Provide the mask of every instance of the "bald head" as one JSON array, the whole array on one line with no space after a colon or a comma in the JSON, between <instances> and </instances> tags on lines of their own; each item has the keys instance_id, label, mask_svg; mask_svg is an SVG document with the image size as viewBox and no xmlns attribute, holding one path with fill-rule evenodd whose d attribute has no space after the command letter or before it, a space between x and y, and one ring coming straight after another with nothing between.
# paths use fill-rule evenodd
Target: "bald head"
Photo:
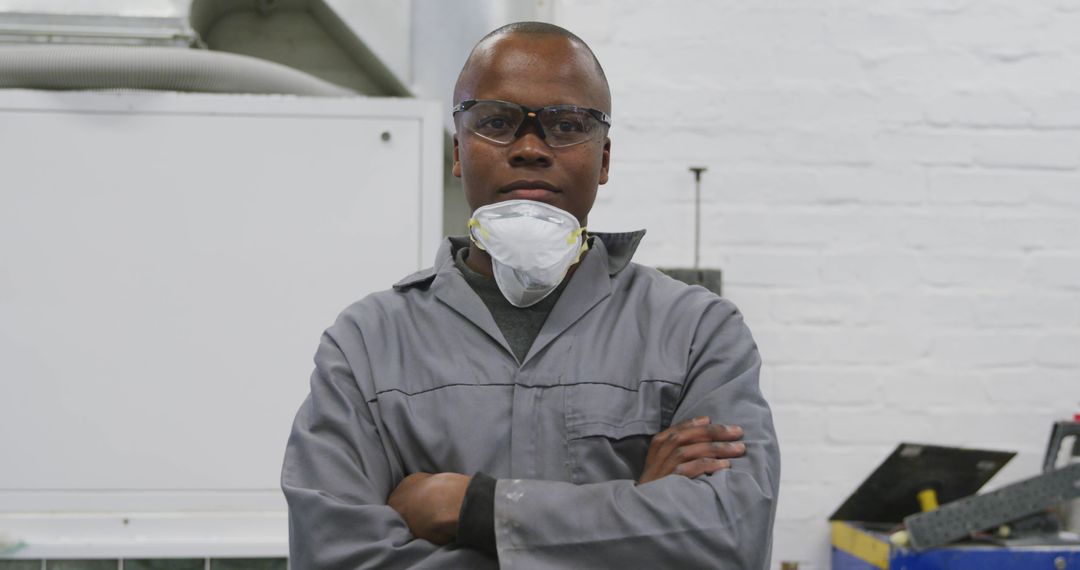
<instances>
[{"instance_id":1,"label":"bald head","mask_svg":"<svg viewBox=\"0 0 1080 570\"><path fill-rule=\"evenodd\" d=\"M561 65L587 71L578 80L584 96L594 99L596 108L608 113L612 112L610 89L603 69L595 55L582 39L562 27L542 22L518 22L505 25L484 36L474 47L460 73L454 89L454 103L475 98L476 87L484 71L501 63L508 57L515 57L522 71L521 80L529 80L528 69L536 61L529 61L529 54L522 54L523 50L530 52L533 60L545 60L550 64L552 59L558 59ZM507 54L512 50L517 50L517 54Z\"/></svg>"}]
</instances>

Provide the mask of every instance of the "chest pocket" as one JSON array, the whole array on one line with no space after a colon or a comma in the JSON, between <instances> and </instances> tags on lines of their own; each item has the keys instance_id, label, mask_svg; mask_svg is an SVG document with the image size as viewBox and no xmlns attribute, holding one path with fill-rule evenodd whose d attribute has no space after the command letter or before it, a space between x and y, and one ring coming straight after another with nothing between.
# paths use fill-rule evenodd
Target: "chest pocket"
<instances>
[{"instance_id":1,"label":"chest pocket","mask_svg":"<svg viewBox=\"0 0 1080 570\"><path fill-rule=\"evenodd\" d=\"M640 476L652 436L668 426L673 411L676 386L658 381L643 381L634 390L603 383L584 383L567 386L565 398L565 410L569 471L570 480L577 484L589 483L618 479L635 479Z\"/></svg>"}]
</instances>

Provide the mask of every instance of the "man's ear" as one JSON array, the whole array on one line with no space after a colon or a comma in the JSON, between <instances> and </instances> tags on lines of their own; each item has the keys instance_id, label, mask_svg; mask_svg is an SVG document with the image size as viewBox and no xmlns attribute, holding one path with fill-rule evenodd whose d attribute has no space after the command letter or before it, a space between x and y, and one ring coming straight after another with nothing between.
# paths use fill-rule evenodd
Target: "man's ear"
<instances>
[{"instance_id":1,"label":"man's ear","mask_svg":"<svg viewBox=\"0 0 1080 570\"><path fill-rule=\"evenodd\" d=\"M608 177L610 162L610 154L611 142L610 138L605 138L605 142L603 148L601 162L601 169L599 179L599 184L602 185L608 181Z\"/></svg>"},{"instance_id":2,"label":"man's ear","mask_svg":"<svg viewBox=\"0 0 1080 570\"><path fill-rule=\"evenodd\" d=\"M452 136L453 144L453 155L452 174L456 177L461 178L461 166L459 154L459 142L456 134Z\"/></svg>"}]
</instances>

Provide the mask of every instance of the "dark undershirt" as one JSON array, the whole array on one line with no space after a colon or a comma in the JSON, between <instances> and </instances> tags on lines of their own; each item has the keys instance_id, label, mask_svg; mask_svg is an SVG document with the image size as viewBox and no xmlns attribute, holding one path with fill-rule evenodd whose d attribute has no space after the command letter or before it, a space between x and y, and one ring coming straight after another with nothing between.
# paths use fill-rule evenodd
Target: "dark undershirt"
<instances>
[{"instance_id":1,"label":"dark undershirt","mask_svg":"<svg viewBox=\"0 0 1080 570\"><path fill-rule=\"evenodd\" d=\"M565 279L551 294L535 304L528 307L517 307L508 302L499 289L494 278L476 272L467 265L468 247L462 247L455 252L454 257L455 264L469 285L480 298L488 309L519 363L523 361L547 317L569 280Z\"/></svg>"},{"instance_id":2,"label":"dark undershirt","mask_svg":"<svg viewBox=\"0 0 1080 570\"><path fill-rule=\"evenodd\" d=\"M519 363L523 361L554 305L569 281L565 279L551 294L532 306L520 308L509 303L502 294L493 278L476 272L467 265L468 247L462 247L454 253L454 262L468 284L480 298L488 309ZM475 549L497 557L494 522L494 499L496 479L478 471L473 476L467 489L459 516L458 532L455 540L457 544Z\"/></svg>"}]
</instances>

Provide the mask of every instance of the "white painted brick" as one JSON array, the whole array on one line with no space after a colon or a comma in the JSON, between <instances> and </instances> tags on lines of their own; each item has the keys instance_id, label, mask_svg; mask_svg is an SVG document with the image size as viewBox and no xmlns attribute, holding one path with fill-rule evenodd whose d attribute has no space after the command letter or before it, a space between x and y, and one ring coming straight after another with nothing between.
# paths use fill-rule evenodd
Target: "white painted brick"
<instances>
[{"instance_id":1,"label":"white painted brick","mask_svg":"<svg viewBox=\"0 0 1080 570\"><path fill-rule=\"evenodd\" d=\"M744 315L748 323L757 323L751 330L756 334L759 327L765 328L769 322L771 311L771 305L774 294L771 290L752 287L739 287L729 286L724 282L723 296L733 302Z\"/></svg>"},{"instance_id":2,"label":"white painted brick","mask_svg":"<svg viewBox=\"0 0 1080 570\"><path fill-rule=\"evenodd\" d=\"M786 131L777 133L773 139L774 159L790 164L809 164L832 165L863 166L871 164L874 158L871 135L860 132L839 133L831 130L812 132Z\"/></svg>"},{"instance_id":3,"label":"white painted brick","mask_svg":"<svg viewBox=\"0 0 1080 570\"><path fill-rule=\"evenodd\" d=\"M881 328L887 327L902 330L916 330L926 327L928 323L924 308L925 302L920 293L913 288L905 288L894 290L884 290L874 287L872 295L872 305L865 325Z\"/></svg>"},{"instance_id":4,"label":"white painted brick","mask_svg":"<svg viewBox=\"0 0 1080 570\"><path fill-rule=\"evenodd\" d=\"M950 252L963 252L992 250L1001 253L1020 253L1024 244L1018 235L1005 233L984 213L988 210L983 205L958 202L944 207L929 209L930 213L918 213L905 218L900 241L906 245L919 250Z\"/></svg>"},{"instance_id":5,"label":"white painted brick","mask_svg":"<svg viewBox=\"0 0 1080 570\"><path fill-rule=\"evenodd\" d=\"M1027 10L1012 9L1002 3L989 3L980 10L968 10L946 17L926 19L925 23L932 36L934 43L946 46L953 46L965 48L1020 47L1028 44L1026 40L1036 34L1038 24L1036 13L1041 15L1038 8Z\"/></svg>"},{"instance_id":6,"label":"white painted brick","mask_svg":"<svg viewBox=\"0 0 1080 570\"><path fill-rule=\"evenodd\" d=\"M772 365L817 365L827 361L825 344L821 335L803 332L802 334L791 331L787 327L779 328L770 323L763 323L759 321L753 330L763 359Z\"/></svg>"},{"instance_id":7,"label":"white painted brick","mask_svg":"<svg viewBox=\"0 0 1080 570\"><path fill-rule=\"evenodd\" d=\"M1080 0L1055 0L1049 4L1055 9L1055 15L1063 19L1080 16Z\"/></svg>"},{"instance_id":8,"label":"white painted brick","mask_svg":"<svg viewBox=\"0 0 1080 570\"><path fill-rule=\"evenodd\" d=\"M789 520L819 521L827 516L820 491L817 486L809 486L797 483L792 483L784 486L784 498L778 502L777 516ZM782 477L782 485L785 482Z\"/></svg>"},{"instance_id":9,"label":"white painted brick","mask_svg":"<svg viewBox=\"0 0 1080 570\"><path fill-rule=\"evenodd\" d=\"M870 168L837 168L821 169L817 174L817 194L821 200L862 204L913 205L923 202L926 190L926 178L922 169L912 165L890 165Z\"/></svg>"},{"instance_id":10,"label":"white painted brick","mask_svg":"<svg viewBox=\"0 0 1080 570\"><path fill-rule=\"evenodd\" d=\"M928 176L929 189L927 196L930 203L1018 206L1024 204L1029 198L1029 191L1024 176L1014 173L1003 174L980 169L933 169Z\"/></svg>"},{"instance_id":11,"label":"white painted brick","mask_svg":"<svg viewBox=\"0 0 1080 570\"><path fill-rule=\"evenodd\" d=\"M948 254L928 254L921 257L922 277L926 284L947 287L972 287L976 288L1013 289L1023 280L1024 272L1023 256L991 253L975 254Z\"/></svg>"},{"instance_id":12,"label":"white painted brick","mask_svg":"<svg viewBox=\"0 0 1080 570\"><path fill-rule=\"evenodd\" d=\"M935 126L956 126L981 128L994 127L1023 127L1031 124L1033 120L1031 109L1017 101L1017 98L995 93L970 93L950 94L931 99L926 105L926 118L928 123Z\"/></svg>"},{"instance_id":13,"label":"white painted brick","mask_svg":"<svg viewBox=\"0 0 1080 570\"><path fill-rule=\"evenodd\" d=\"M974 303L970 292L942 291L925 292L916 310L926 324L933 330L938 330L942 328L963 329L969 328L974 319L975 310Z\"/></svg>"},{"instance_id":14,"label":"white painted brick","mask_svg":"<svg viewBox=\"0 0 1080 570\"><path fill-rule=\"evenodd\" d=\"M813 522L780 520L776 526L771 570L779 570L783 561L797 562L799 570L826 570L830 569L829 558L830 549L829 534L829 527L826 521L819 521Z\"/></svg>"},{"instance_id":15,"label":"white painted brick","mask_svg":"<svg viewBox=\"0 0 1080 570\"><path fill-rule=\"evenodd\" d=\"M1009 370L989 370L980 372L981 380L988 398L996 405L989 409L995 409L999 406L1012 408L1021 407L1051 410L1060 418L1070 417L1072 413L1080 413L1080 373L1075 368L1063 369L1022 368Z\"/></svg>"},{"instance_id":16,"label":"white painted brick","mask_svg":"<svg viewBox=\"0 0 1080 570\"><path fill-rule=\"evenodd\" d=\"M827 243L831 240L830 236L824 236L818 231L812 231L797 235L793 232L788 224L791 219L803 220L807 216L792 213L782 212L772 213L759 208L751 209L736 209L710 196L710 202L707 206L703 204L703 220L707 220L708 233L701 238L711 248L730 249L730 246L768 244L774 246L793 246L797 248L801 246Z\"/></svg>"},{"instance_id":17,"label":"white painted brick","mask_svg":"<svg viewBox=\"0 0 1080 570\"><path fill-rule=\"evenodd\" d=\"M916 368L914 369L893 371L887 374L882 382L883 401L892 408L917 412L931 411L948 414L957 409L984 409L989 401L978 373L956 372L952 373Z\"/></svg>"},{"instance_id":18,"label":"white painted brick","mask_svg":"<svg viewBox=\"0 0 1080 570\"><path fill-rule=\"evenodd\" d=\"M826 420L819 410L810 410L800 407L791 407L774 404L773 409L775 427L779 440L787 444L796 446L801 443L818 444L826 440Z\"/></svg>"},{"instance_id":19,"label":"white painted brick","mask_svg":"<svg viewBox=\"0 0 1080 570\"><path fill-rule=\"evenodd\" d=\"M772 305L771 317L774 322L785 324L838 324L852 322L865 322L870 305L870 297L865 292L833 290L797 291L783 295L777 295Z\"/></svg>"},{"instance_id":20,"label":"white painted brick","mask_svg":"<svg viewBox=\"0 0 1080 570\"><path fill-rule=\"evenodd\" d=\"M988 133L977 139L975 158L978 164L987 166L1013 168L1038 168L1068 170L1073 170L1080 166L1080 134L1051 132L1033 133Z\"/></svg>"},{"instance_id":21,"label":"white painted brick","mask_svg":"<svg viewBox=\"0 0 1080 570\"><path fill-rule=\"evenodd\" d=\"M636 260L661 265L688 265L692 258L692 165L708 166L703 182L702 263L724 270L724 293L742 308L765 360L761 383L772 404L784 462L772 565L797 560L803 570L829 569L828 516L901 440L1021 451L993 484L1035 475L1051 422L1080 410L1080 113L1080 4L1075 0L1032 2L950 0L868 3L860 0L739 2L703 0L552 0L555 20L586 36L606 67L615 95L611 183L602 189L589 225L599 230L650 229Z\"/></svg>"},{"instance_id":22,"label":"white painted brick","mask_svg":"<svg viewBox=\"0 0 1080 570\"><path fill-rule=\"evenodd\" d=\"M986 294L980 295L972 300L974 307L974 322L986 328L1024 328L1075 327L1080 321L1080 305L1075 295L1047 293L1037 295L1023 294L1004 295ZM1080 353L1080 345L1075 349Z\"/></svg>"},{"instance_id":23,"label":"white painted brick","mask_svg":"<svg viewBox=\"0 0 1080 570\"><path fill-rule=\"evenodd\" d=\"M1040 337L1035 354L1035 359L1038 364L1046 366L1065 367L1071 369L1080 369L1080 331L1075 332L1047 334ZM1075 393L1080 397L1080 374L1078 374Z\"/></svg>"},{"instance_id":24,"label":"white painted brick","mask_svg":"<svg viewBox=\"0 0 1080 570\"><path fill-rule=\"evenodd\" d=\"M832 207L798 210L778 211L757 206L750 208L735 207L732 203L732 193L723 188L716 193L703 197L702 214L703 224L702 243L713 249L730 249L735 246L783 248L811 252L831 245L851 243L891 243L889 232L900 232L900 222L886 213L866 212L853 221L851 208Z\"/></svg>"},{"instance_id":25,"label":"white painted brick","mask_svg":"<svg viewBox=\"0 0 1080 570\"><path fill-rule=\"evenodd\" d=\"M979 84L990 68L977 55L958 50L942 51L932 51L927 48L917 47L912 50L892 52L854 45L855 50L863 56L867 71L867 80L876 87L931 95L954 92L969 89Z\"/></svg>"},{"instance_id":26,"label":"white painted brick","mask_svg":"<svg viewBox=\"0 0 1080 570\"><path fill-rule=\"evenodd\" d=\"M1063 93L1044 98L1038 98L1030 103L1032 111L1032 124L1037 127L1041 127L1058 129L1065 128L1080 128L1080 90L1073 93Z\"/></svg>"},{"instance_id":27,"label":"white painted brick","mask_svg":"<svg viewBox=\"0 0 1080 570\"><path fill-rule=\"evenodd\" d=\"M908 330L962 330L970 328L980 310L988 312L995 310L994 301L988 301L988 306L984 309L978 304L981 300L969 291L943 290L935 289L925 292L906 290L900 291L878 292L873 296L873 302L866 323L877 327L886 326ZM1005 325L1005 318L997 317L993 324L996 329L1005 326L1016 326L1015 322L1010 321ZM984 317L989 321L995 317ZM1027 317L1013 317L1019 320ZM1004 297L993 297L998 300Z\"/></svg>"},{"instance_id":28,"label":"white painted brick","mask_svg":"<svg viewBox=\"0 0 1080 570\"><path fill-rule=\"evenodd\" d=\"M1080 251L1080 221L1075 217L1070 217L1044 215L1037 217L1028 217L1020 218L1014 217L992 218L988 220L988 224L993 225L999 233L1010 236L1017 245L1030 249L1057 250L1069 244L1077 244L1069 249Z\"/></svg>"},{"instance_id":29,"label":"white painted brick","mask_svg":"<svg viewBox=\"0 0 1080 570\"><path fill-rule=\"evenodd\" d=\"M933 421L937 430L933 441L940 444L973 447L983 446L1000 449L1029 450L1045 449L1052 423L1045 413L1033 412L1017 413L1006 410L975 411L957 411L936 416Z\"/></svg>"},{"instance_id":30,"label":"white painted brick","mask_svg":"<svg viewBox=\"0 0 1080 570\"><path fill-rule=\"evenodd\" d=\"M962 14L968 11L970 7L970 0L922 0L921 2L915 3L919 10L923 10L929 15L934 17L947 16Z\"/></svg>"},{"instance_id":31,"label":"white painted brick","mask_svg":"<svg viewBox=\"0 0 1080 570\"><path fill-rule=\"evenodd\" d=\"M701 130L667 131L655 127L646 131L631 124L620 128L618 133L612 132L612 157L631 162L650 163L669 161L676 156L680 165L701 164L708 166L712 163L726 163L732 161L763 162L777 159L771 137L763 134L741 134L718 132L706 128Z\"/></svg>"},{"instance_id":32,"label":"white painted brick","mask_svg":"<svg viewBox=\"0 0 1080 570\"><path fill-rule=\"evenodd\" d=\"M870 404L880 400L882 393L880 373L876 368L841 368L834 366L813 367L805 366L770 366L774 387L774 402L781 404L800 405L853 405Z\"/></svg>"},{"instance_id":33,"label":"white painted brick","mask_svg":"<svg viewBox=\"0 0 1080 570\"><path fill-rule=\"evenodd\" d=\"M784 213L788 207L811 206L915 205L924 202L925 180L921 167L895 164L882 168L790 165L732 166L723 165L704 174L709 184L716 185L721 207L734 201L744 204L760 204L785 207L780 209L771 208L767 211L774 214ZM847 225L860 222L861 218L852 217L849 210L839 212L846 216ZM881 215L891 215L895 219L893 211L883 211Z\"/></svg>"},{"instance_id":34,"label":"white painted brick","mask_svg":"<svg viewBox=\"0 0 1080 570\"><path fill-rule=\"evenodd\" d=\"M929 40L925 23L916 14L890 13L854 8L849 11L844 11L827 21L828 42L840 49L849 46L858 46L862 49L878 52L889 52L908 49L914 45L926 45Z\"/></svg>"},{"instance_id":35,"label":"white painted brick","mask_svg":"<svg viewBox=\"0 0 1080 570\"><path fill-rule=\"evenodd\" d=\"M1080 172L1044 172L1042 173L1030 173L1027 182L1029 186L1033 203L1054 208L1080 208Z\"/></svg>"},{"instance_id":36,"label":"white painted brick","mask_svg":"<svg viewBox=\"0 0 1080 570\"><path fill-rule=\"evenodd\" d=\"M814 285L820 281L818 269L820 262L815 256L802 253L770 252L740 253L724 254L721 264L726 282L741 285L782 286L800 288Z\"/></svg>"},{"instance_id":37,"label":"white painted brick","mask_svg":"<svg viewBox=\"0 0 1080 570\"><path fill-rule=\"evenodd\" d=\"M613 98L619 102L617 108L613 108L613 125L610 131L613 140L619 140L625 132L655 133L660 130L690 130L704 126L711 129L732 124L731 110L726 107L720 99L701 102L701 88L689 85L674 87L667 82L635 82L634 84L621 86L613 92ZM665 102L661 108L655 104L659 99Z\"/></svg>"},{"instance_id":38,"label":"white painted brick","mask_svg":"<svg viewBox=\"0 0 1080 570\"><path fill-rule=\"evenodd\" d=\"M802 43L820 41L822 29L813 6L788 3L785 10L775 10L765 6L761 9L737 9L717 10L715 2L679 1L676 9L654 6L645 6L630 10L620 4L611 11L614 21L610 30L619 37L631 37L647 44L665 41L682 44L705 40L715 44L751 45L765 42L767 38L786 38L792 42Z\"/></svg>"},{"instance_id":39,"label":"white painted brick","mask_svg":"<svg viewBox=\"0 0 1080 570\"><path fill-rule=\"evenodd\" d=\"M1036 342L1037 338L1029 333L1001 331L992 333L977 332L943 333L936 335L931 344L930 356L942 369L1020 366L1029 365L1033 362Z\"/></svg>"},{"instance_id":40,"label":"white painted brick","mask_svg":"<svg viewBox=\"0 0 1080 570\"><path fill-rule=\"evenodd\" d=\"M699 102L687 109L701 121L701 113L704 109L706 121L711 118L709 111L716 111L724 126L741 130L774 131L778 129L818 129L869 130L874 128L886 117L893 121L921 121L921 110L911 109L913 102L874 96L861 90L853 90L846 85L828 89L816 90L788 87L783 89L771 84L763 87L745 88L741 86L729 86L703 106Z\"/></svg>"},{"instance_id":41,"label":"white painted brick","mask_svg":"<svg viewBox=\"0 0 1080 570\"><path fill-rule=\"evenodd\" d=\"M1004 90L1015 89L1017 85L1038 85L1040 90L1047 92L1067 92L1076 90L1076 77L1070 74L1070 69L1075 70L1080 61L1075 55L1075 46L1071 46L1071 51L1045 54L1034 57L1024 57L1014 60L1012 56L1016 53L1026 56L1032 52L1022 45L1020 50L1003 49L998 61L986 60L992 71L983 77L986 86L993 90ZM994 55L989 49L987 55Z\"/></svg>"},{"instance_id":42,"label":"white painted brick","mask_svg":"<svg viewBox=\"0 0 1080 570\"><path fill-rule=\"evenodd\" d=\"M763 351L775 364L786 365L877 365L907 363L924 357L929 349L929 340L922 331L905 331L885 329L852 329L844 327L796 327L788 325L780 328L774 325L758 329L758 339Z\"/></svg>"},{"instance_id":43,"label":"white painted brick","mask_svg":"<svg viewBox=\"0 0 1080 570\"><path fill-rule=\"evenodd\" d=\"M819 261L822 283L842 286L861 285L877 290L889 290L914 286L919 283L920 265L920 257L912 253L902 253L883 251L866 251L868 252L839 253L823 255Z\"/></svg>"},{"instance_id":44,"label":"white painted brick","mask_svg":"<svg viewBox=\"0 0 1080 570\"><path fill-rule=\"evenodd\" d=\"M771 67L774 74L774 81L783 86L800 85L849 85L858 81L862 74L861 61L856 55L839 50L823 49L803 45L795 49L785 50L776 50Z\"/></svg>"},{"instance_id":45,"label":"white painted brick","mask_svg":"<svg viewBox=\"0 0 1080 570\"><path fill-rule=\"evenodd\" d=\"M862 446L840 446L830 445L825 440L814 444L806 444L792 447L784 453L785 462L782 471L782 484L809 485L816 489L817 497L804 501L817 508L816 513L818 520L824 520L841 504L846 495L855 490L859 482L872 472L884 459L892 449L893 444ZM829 489L840 487L840 492L824 493L822 487L825 483ZM786 486L782 491L786 500ZM838 477L837 473L845 474Z\"/></svg>"},{"instance_id":46,"label":"white painted brick","mask_svg":"<svg viewBox=\"0 0 1080 570\"><path fill-rule=\"evenodd\" d=\"M925 442L934 441L938 435L933 425L935 417L925 413L903 412L893 409L870 409L862 410L830 409L827 418L827 430L830 440L839 444L880 444L895 445L902 441Z\"/></svg>"},{"instance_id":47,"label":"white painted brick","mask_svg":"<svg viewBox=\"0 0 1080 570\"><path fill-rule=\"evenodd\" d=\"M828 336L830 350L829 357L831 361L841 364L865 364L892 365L908 363L925 357L929 349L929 340L919 331L888 329L847 330Z\"/></svg>"},{"instance_id":48,"label":"white painted brick","mask_svg":"<svg viewBox=\"0 0 1080 570\"><path fill-rule=\"evenodd\" d=\"M704 173L703 178L715 185L722 197L721 201L760 205L789 207L808 204L815 205L822 202L817 184L818 172L817 167L780 167L769 165L752 165L740 164L723 166ZM770 208L771 211L782 211L777 208Z\"/></svg>"},{"instance_id":49,"label":"white painted brick","mask_svg":"<svg viewBox=\"0 0 1080 570\"><path fill-rule=\"evenodd\" d=\"M1080 249L1069 246L1074 243L1080 246L1080 223L1066 212L1040 213L1023 213L1034 210L1025 203L1011 208L1003 204L989 206L980 200L952 203L943 208L935 208L930 215L917 214L904 219L900 235L905 244L918 249L932 249L943 252L956 253L984 250L1005 254L1012 254L1040 250Z\"/></svg>"},{"instance_id":50,"label":"white painted brick","mask_svg":"<svg viewBox=\"0 0 1080 570\"><path fill-rule=\"evenodd\" d=\"M1076 291L1080 291L1080 254L1071 255L1053 254L1040 254L1028 260L1028 272L1032 280L1040 285L1054 289L1062 289ZM1073 248L1076 244L1068 244Z\"/></svg>"},{"instance_id":51,"label":"white painted brick","mask_svg":"<svg viewBox=\"0 0 1080 570\"><path fill-rule=\"evenodd\" d=\"M977 137L969 133L903 129L904 130L890 129L879 132L875 138L875 151L880 158L892 161L912 162L923 165L942 165L965 166L973 164L975 157Z\"/></svg>"}]
</instances>

